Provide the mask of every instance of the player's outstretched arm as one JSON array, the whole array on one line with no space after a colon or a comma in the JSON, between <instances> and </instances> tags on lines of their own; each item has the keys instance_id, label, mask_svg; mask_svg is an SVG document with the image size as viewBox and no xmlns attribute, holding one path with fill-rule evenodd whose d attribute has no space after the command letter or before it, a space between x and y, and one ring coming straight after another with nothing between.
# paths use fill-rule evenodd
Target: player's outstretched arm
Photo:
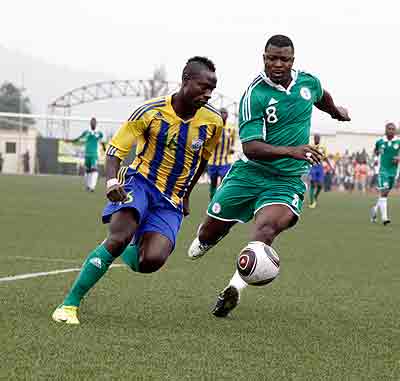
<instances>
[{"instance_id":1,"label":"player's outstretched arm","mask_svg":"<svg viewBox=\"0 0 400 381\"><path fill-rule=\"evenodd\" d=\"M118 182L117 175L120 168L121 159L115 156L111 156L107 155L105 162L106 187L106 195L109 200L113 202L121 202L126 199L127 195L121 184Z\"/></svg>"},{"instance_id":2,"label":"player's outstretched arm","mask_svg":"<svg viewBox=\"0 0 400 381\"><path fill-rule=\"evenodd\" d=\"M328 91L324 90L323 89L323 94L321 98L318 102L315 103L315 106L320 110L329 114L332 118L337 120L340 121L350 121L351 119L349 115L348 110L345 108L340 106L336 106L334 102L332 97Z\"/></svg>"}]
</instances>

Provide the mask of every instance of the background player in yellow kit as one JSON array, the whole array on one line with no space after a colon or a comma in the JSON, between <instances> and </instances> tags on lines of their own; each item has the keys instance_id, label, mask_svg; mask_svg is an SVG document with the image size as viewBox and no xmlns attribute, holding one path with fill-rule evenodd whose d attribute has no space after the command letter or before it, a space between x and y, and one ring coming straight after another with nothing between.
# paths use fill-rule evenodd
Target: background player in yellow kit
<instances>
[{"instance_id":1,"label":"background player in yellow kit","mask_svg":"<svg viewBox=\"0 0 400 381\"><path fill-rule=\"evenodd\" d=\"M219 183L228 172L233 162L233 157L235 144L236 130L235 126L227 122L228 112L226 108L221 108L220 110L224 125L221 136L221 140L217 145L213 154L209 161L208 168L208 174L210 178L210 189L209 194L210 196L210 201L214 195Z\"/></svg>"}]
</instances>

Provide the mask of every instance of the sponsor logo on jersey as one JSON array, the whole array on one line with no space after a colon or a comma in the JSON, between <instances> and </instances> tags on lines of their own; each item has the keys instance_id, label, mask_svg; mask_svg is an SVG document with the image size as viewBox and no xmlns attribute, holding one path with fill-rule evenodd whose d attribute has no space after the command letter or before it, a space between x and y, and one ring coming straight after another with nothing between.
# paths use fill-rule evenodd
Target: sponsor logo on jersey
<instances>
[{"instance_id":1,"label":"sponsor logo on jersey","mask_svg":"<svg viewBox=\"0 0 400 381\"><path fill-rule=\"evenodd\" d=\"M220 213L221 211L221 205L217 202L213 204L212 208L212 212L216 214Z\"/></svg>"},{"instance_id":2,"label":"sponsor logo on jersey","mask_svg":"<svg viewBox=\"0 0 400 381\"><path fill-rule=\"evenodd\" d=\"M201 139L194 139L192 142L191 146L192 150L197 151L199 151L204 143L205 142Z\"/></svg>"},{"instance_id":3,"label":"sponsor logo on jersey","mask_svg":"<svg viewBox=\"0 0 400 381\"><path fill-rule=\"evenodd\" d=\"M268 104L268 106L274 105L278 103L279 101L273 98L271 98Z\"/></svg>"},{"instance_id":4,"label":"sponsor logo on jersey","mask_svg":"<svg viewBox=\"0 0 400 381\"><path fill-rule=\"evenodd\" d=\"M303 99L308 100L312 99L311 98L311 92L309 88L307 87L302 87L300 90L300 95L301 95Z\"/></svg>"}]
</instances>

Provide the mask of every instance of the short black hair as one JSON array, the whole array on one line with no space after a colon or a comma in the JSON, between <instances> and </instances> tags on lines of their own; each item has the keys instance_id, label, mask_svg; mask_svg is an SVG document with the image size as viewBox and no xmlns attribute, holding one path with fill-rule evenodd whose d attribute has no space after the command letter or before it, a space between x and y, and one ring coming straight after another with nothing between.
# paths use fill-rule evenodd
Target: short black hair
<instances>
[{"instance_id":1,"label":"short black hair","mask_svg":"<svg viewBox=\"0 0 400 381\"><path fill-rule=\"evenodd\" d=\"M214 63L209 59L207 57L199 56L194 56L188 60L183 70L182 77L182 78L186 77L186 78L199 73L202 69L206 68L208 70L212 72L216 71Z\"/></svg>"},{"instance_id":2,"label":"short black hair","mask_svg":"<svg viewBox=\"0 0 400 381\"><path fill-rule=\"evenodd\" d=\"M271 45L279 47L291 47L293 50L294 52L294 46L292 40L288 37L284 35L275 35L271 37L270 37L267 42L265 46L265 50L267 50L267 48L270 44Z\"/></svg>"}]
</instances>

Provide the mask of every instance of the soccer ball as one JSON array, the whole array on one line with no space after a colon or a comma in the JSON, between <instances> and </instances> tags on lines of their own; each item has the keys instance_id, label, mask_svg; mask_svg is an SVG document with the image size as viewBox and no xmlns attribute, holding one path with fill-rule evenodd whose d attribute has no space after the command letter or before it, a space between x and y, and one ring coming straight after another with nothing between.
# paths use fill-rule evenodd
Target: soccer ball
<instances>
[{"instance_id":1,"label":"soccer ball","mask_svg":"<svg viewBox=\"0 0 400 381\"><path fill-rule=\"evenodd\" d=\"M278 276L280 263L279 257L273 248L261 242L251 242L242 250L237 259L237 264L236 262L237 269L242 279L249 284L257 286L265 285L273 281Z\"/></svg>"}]
</instances>

